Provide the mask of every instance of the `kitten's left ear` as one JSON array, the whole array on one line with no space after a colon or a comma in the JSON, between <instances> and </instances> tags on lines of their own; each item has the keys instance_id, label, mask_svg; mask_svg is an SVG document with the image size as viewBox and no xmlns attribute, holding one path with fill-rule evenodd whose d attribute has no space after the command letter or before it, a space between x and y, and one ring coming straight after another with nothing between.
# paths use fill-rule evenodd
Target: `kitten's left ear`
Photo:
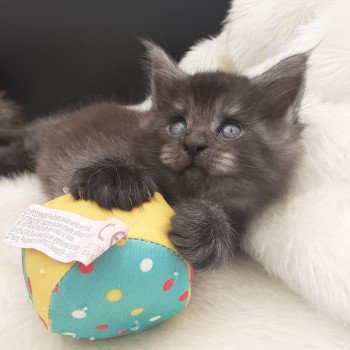
<instances>
[{"instance_id":1,"label":"kitten's left ear","mask_svg":"<svg viewBox=\"0 0 350 350\"><path fill-rule=\"evenodd\" d=\"M305 74L307 67L308 54L297 54L284 59L264 73L252 79L252 83L258 93L257 97L261 113L268 118L274 119L283 118L293 118L295 109L299 107L300 102L304 89Z\"/></svg>"},{"instance_id":2,"label":"kitten's left ear","mask_svg":"<svg viewBox=\"0 0 350 350\"><path fill-rule=\"evenodd\" d=\"M186 77L186 73L180 69L175 61L161 48L152 42L147 40L142 40L142 43L146 49L146 56L150 72L151 90L153 101L155 103L160 100L168 97L174 87L174 82L179 79Z\"/></svg>"}]
</instances>

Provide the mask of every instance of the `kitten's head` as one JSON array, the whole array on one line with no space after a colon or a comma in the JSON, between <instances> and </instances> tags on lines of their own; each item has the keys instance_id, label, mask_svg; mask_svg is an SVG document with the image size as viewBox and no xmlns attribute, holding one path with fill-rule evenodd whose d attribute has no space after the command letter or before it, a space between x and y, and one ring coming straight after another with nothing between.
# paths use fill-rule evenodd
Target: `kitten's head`
<instances>
[{"instance_id":1,"label":"kitten's head","mask_svg":"<svg viewBox=\"0 0 350 350\"><path fill-rule=\"evenodd\" d=\"M236 178L237 188L244 181L247 188L257 184L262 184L268 175L273 183L275 177L287 174L299 153L299 141L302 127L298 120L297 111L302 91L307 58L304 54L295 55L285 59L260 76L253 78L220 72L200 73L189 75L182 71L172 59L160 48L152 44L146 43L151 64L151 91L155 121L151 126L154 130L161 163L181 181L191 191L200 191L201 184L208 183L214 178Z\"/></svg>"}]
</instances>

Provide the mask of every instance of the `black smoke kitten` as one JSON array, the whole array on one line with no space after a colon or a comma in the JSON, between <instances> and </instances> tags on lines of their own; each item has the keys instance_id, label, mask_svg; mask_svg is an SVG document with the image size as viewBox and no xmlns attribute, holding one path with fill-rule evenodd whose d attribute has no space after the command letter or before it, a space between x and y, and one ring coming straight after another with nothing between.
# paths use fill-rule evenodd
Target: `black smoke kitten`
<instances>
[{"instance_id":1,"label":"black smoke kitten","mask_svg":"<svg viewBox=\"0 0 350 350\"><path fill-rule=\"evenodd\" d=\"M45 119L26 125L21 132L22 151L10 155L14 163L21 155L30 153L27 157L35 168L47 193L53 196L62 195L62 188L68 186L74 197L93 200L106 209L116 207L127 210L148 200L156 191L160 191L175 209L170 238L180 252L197 269L213 268L231 260L238 244L238 238L245 230L251 219L273 201L283 196L287 191L289 181L301 152L301 134L303 127L298 118L298 108L302 92L307 59L306 55L300 54L285 59L263 74L253 79L238 75L214 72L189 75L182 71L162 49L150 43L145 43L150 64L150 74L152 105L151 110L144 112L135 111L111 102L101 102L49 119ZM0 158L1 170L5 161Z\"/></svg>"}]
</instances>

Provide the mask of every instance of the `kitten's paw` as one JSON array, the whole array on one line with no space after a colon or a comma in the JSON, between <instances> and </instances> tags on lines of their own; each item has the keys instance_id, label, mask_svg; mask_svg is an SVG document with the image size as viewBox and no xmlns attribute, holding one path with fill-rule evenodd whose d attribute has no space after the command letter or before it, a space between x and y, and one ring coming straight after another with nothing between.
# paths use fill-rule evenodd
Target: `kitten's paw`
<instances>
[{"instance_id":1,"label":"kitten's paw","mask_svg":"<svg viewBox=\"0 0 350 350\"><path fill-rule=\"evenodd\" d=\"M75 199L82 199L94 201L100 206L106 209L117 208L128 211L137 206L145 202L149 201L156 191L156 185L153 179L145 169L141 166L132 162L125 162L111 158L106 158L92 164L78 169L74 174L68 187L70 192Z\"/></svg>"},{"instance_id":2,"label":"kitten's paw","mask_svg":"<svg viewBox=\"0 0 350 350\"><path fill-rule=\"evenodd\" d=\"M169 237L181 255L190 262L193 267L198 270L213 269L228 262L232 259L236 244L236 235L230 224L228 217L221 206L204 200L197 200L193 199L182 203L175 207L176 214L172 220L172 228L170 232Z\"/></svg>"}]
</instances>

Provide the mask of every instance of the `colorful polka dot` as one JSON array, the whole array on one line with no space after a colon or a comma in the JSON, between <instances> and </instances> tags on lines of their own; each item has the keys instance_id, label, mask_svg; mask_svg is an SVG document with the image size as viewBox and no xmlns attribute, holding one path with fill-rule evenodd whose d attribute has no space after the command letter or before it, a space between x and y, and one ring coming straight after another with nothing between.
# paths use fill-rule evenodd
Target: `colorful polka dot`
<instances>
[{"instance_id":1,"label":"colorful polka dot","mask_svg":"<svg viewBox=\"0 0 350 350\"><path fill-rule=\"evenodd\" d=\"M140 270L143 272L148 272L152 269L153 265L153 261L149 258L145 258L147 259L143 259L140 264Z\"/></svg>"},{"instance_id":2,"label":"colorful polka dot","mask_svg":"<svg viewBox=\"0 0 350 350\"><path fill-rule=\"evenodd\" d=\"M88 264L90 265L85 265L81 263L79 263L79 269L81 273L85 274L89 274L93 272L94 268L94 264L92 263Z\"/></svg>"},{"instance_id":3,"label":"colorful polka dot","mask_svg":"<svg viewBox=\"0 0 350 350\"><path fill-rule=\"evenodd\" d=\"M130 312L130 316L131 315L133 316L141 314L144 310L143 308L138 308L134 309L134 310Z\"/></svg>"},{"instance_id":4,"label":"colorful polka dot","mask_svg":"<svg viewBox=\"0 0 350 350\"><path fill-rule=\"evenodd\" d=\"M163 290L166 291L170 290L172 287L174 283L174 281L171 277L171 279L168 279L163 285Z\"/></svg>"},{"instance_id":5,"label":"colorful polka dot","mask_svg":"<svg viewBox=\"0 0 350 350\"><path fill-rule=\"evenodd\" d=\"M182 294L181 295L179 298L179 301L182 302L186 300L188 296L188 291L187 291Z\"/></svg>"},{"instance_id":6,"label":"colorful polka dot","mask_svg":"<svg viewBox=\"0 0 350 350\"><path fill-rule=\"evenodd\" d=\"M129 330L127 329L125 329L121 331L120 330L119 335L123 335L127 333Z\"/></svg>"},{"instance_id":7,"label":"colorful polka dot","mask_svg":"<svg viewBox=\"0 0 350 350\"><path fill-rule=\"evenodd\" d=\"M57 283L56 286L52 289L52 293L54 293L58 292L59 288L59 286Z\"/></svg>"},{"instance_id":8,"label":"colorful polka dot","mask_svg":"<svg viewBox=\"0 0 350 350\"><path fill-rule=\"evenodd\" d=\"M149 319L149 322L153 322L156 321L162 317L159 315L157 316L155 316Z\"/></svg>"},{"instance_id":9,"label":"colorful polka dot","mask_svg":"<svg viewBox=\"0 0 350 350\"><path fill-rule=\"evenodd\" d=\"M115 302L119 301L122 297L122 293L119 289L115 289L110 291L107 293L107 299L111 302Z\"/></svg>"},{"instance_id":10,"label":"colorful polka dot","mask_svg":"<svg viewBox=\"0 0 350 350\"><path fill-rule=\"evenodd\" d=\"M69 333L65 332L61 334L65 335L73 337L71 338L76 338L76 334L72 333Z\"/></svg>"},{"instance_id":11,"label":"colorful polka dot","mask_svg":"<svg viewBox=\"0 0 350 350\"><path fill-rule=\"evenodd\" d=\"M109 324L102 324L97 326L96 325L96 330L104 330L108 328L109 328Z\"/></svg>"},{"instance_id":12,"label":"colorful polka dot","mask_svg":"<svg viewBox=\"0 0 350 350\"><path fill-rule=\"evenodd\" d=\"M86 317L86 311L84 310L76 310L72 312L72 316L77 319L82 319Z\"/></svg>"}]
</instances>

